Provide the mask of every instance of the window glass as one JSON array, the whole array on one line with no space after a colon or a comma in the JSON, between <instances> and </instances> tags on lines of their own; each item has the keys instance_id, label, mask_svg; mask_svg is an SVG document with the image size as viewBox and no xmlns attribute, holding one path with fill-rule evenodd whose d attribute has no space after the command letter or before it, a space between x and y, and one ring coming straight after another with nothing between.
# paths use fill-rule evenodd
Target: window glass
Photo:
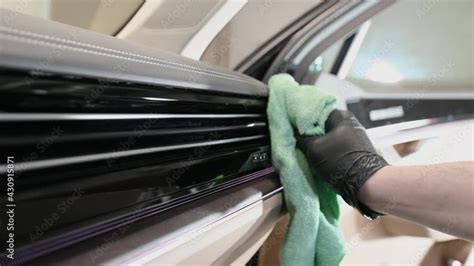
<instances>
[{"instance_id":1,"label":"window glass","mask_svg":"<svg viewBox=\"0 0 474 266\"><path fill-rule=\"evenodd\" d=\"M474 1L465 0L447 1L419 1L403 0L397 2L375 17L349 71L347 79L363 88L381 90L421 88L436 89L457 88L462 89L473 88L473 40L474 28L473 19Z\"/></svg>"}]
</instances>

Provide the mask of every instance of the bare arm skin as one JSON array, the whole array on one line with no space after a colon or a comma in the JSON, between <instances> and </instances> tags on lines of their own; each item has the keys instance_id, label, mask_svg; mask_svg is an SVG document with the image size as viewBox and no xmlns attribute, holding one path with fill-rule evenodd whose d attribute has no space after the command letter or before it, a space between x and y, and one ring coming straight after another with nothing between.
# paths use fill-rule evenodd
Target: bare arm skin
<instances>
[{"instance_id":1,"label":"bare arm skin","mask_svg":"<svg viewBox=\"0 0 474 266\"><path fill-rule=\"evenodd\" d=\"M386 166L374 174L361 188L358 193L359 200L372 209L381 213L397 216L437 230L469 240L474 241L474 162L456 162L440 164L417 166Z\"/></svg>"}]
</instances>

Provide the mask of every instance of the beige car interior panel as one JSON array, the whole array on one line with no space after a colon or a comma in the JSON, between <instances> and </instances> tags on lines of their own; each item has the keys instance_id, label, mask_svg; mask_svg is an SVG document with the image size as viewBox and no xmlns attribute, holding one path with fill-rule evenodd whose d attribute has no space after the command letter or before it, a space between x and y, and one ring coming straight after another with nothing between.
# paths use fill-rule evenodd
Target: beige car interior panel
<instances>
[{"instance_id":1,"label":"beige car interior panel","mask_svg":"<svg viewBox=\"0 0 474 266\"><path fill-rule=\"evenodd\" d=\"M102 1L94 15L93 19L90 24L89 29L95 31L103 33L112 35L117 33L128 21L140 7L143 3L143 0L116 0L112 1ZM69 5L63 9L74 11Z\"/></svg>"},{"instance_id":2,"label":"beige car interior panel","mask_svg":"<svg viewBox=\"0 0 474 266\"><path fill-rule=\"evenodd\" d=\"M444 259L449 258L464 262L472 255L474 250L471 243L424 227L406 220L388 216L381 218L374 222L366 220L356 211L347 206L350 210L342 214L341 225L344 231L344 235L346 242L346 255L340 265L367 265L369 257L370 264L377 265L438 265ZM447 264L450 265L472 265L466 262L466 264Z\"/></svg>"},{"instance_id":3,"label":"beige car interior panel","mask_svg":"<svg viewBox=\"0 0 474 266\"><path fill-rule=\"evenodd\" d=\"M194 35L188 42L181 52L181 55L192 59L199 60L204 52L215 37L230 20L247 4L248 0L226 0L224 4L213 15Z\"/></svg>"},{"instance_id":4,"label":"beige car interior panel","mask_svg":"<svg viewBox=\"0 0 474 266\"><path fill-rule=\"evenodd\" d=\"M279 207L282 203L282 197L276 196L262 202L257 202L219 221L209 224L197 233L194 233L181 240L182 244L178 246L166 253L144 263L146 265L180 264L221 265L228 265L232 264L241 265L247 263L250 259L258 250L271 231L279 214ZM247 241L253 245L243 245L247 239L254 238L258 236L256 240ZM153 254L145 259L153 258ZM240 249L237 253L235 249ZM138 261L140 265L142 261ZM240 256L234 257L239 254Z\"/></svg>"},{"instance_id":5,"label":"beige car interior panel","mask_svg":"<svg viewBox=\"0 0 474 266\"><path fill-rule=\"evenodd\" d=\"M217 0L183 1L146 0L141 7L129 22L116 36L116 37L133 41L145 45L161 49L179 54L186 46L189 41L204 27L206 27L202 34L217 34L217 31L225 25L226 21L230 20L234 14L229 14L229 17L223 16L222 10L234 13L238 12L245 1L239 0ZM217 21L211 19L217 14L217 19L224 21ZM206 26L210 20L212 26ZM207 43L199 44L207 47ZM198 40L203 38L198 36ZM199 48L201 50L206 48Z\"/></svg>"},{"instance_id":6,"label":"beige car interior panel","mask_svg":"<svg viewBox=\"0 0 474 266\"><path fill-rule=\"evenodd\" d=\"M79 27L109 35L114 35L124 26L140 7L144 2L144 0L106 0L102 1L92 0L82 0L78 1L64 0L37 0L31 1L3 0L0 3L0 8L5 8L22 13L31 15Z\"/></svg>"},{"instance_id":7,"label":"beige car interior panel","mask_svg":"<svg viewBox=\"0 0 474 266\"><path fill-rule=\"evenodd\" d=\"M120 32L116 34L116 38L124 39L126 38L143 26L146 22L154 13L161 5L163 5L165 1L155 0L157 1L145 1L140 8L133 17L127 24L127 25L122 28Z\"/></svg>"},{"instance_id":8,"label":"beige car interior panel","mask_svg":"<svg viewBox=\"0 0 474 266\"><path fill-rule=\"evenodd\" d=\"M203 54L202 61L208 62L215 65L220 65L234 69L243 60L253 53L257 47L261 47L266 42L278 34L279 31L292 23L313 8L320 5L322 1L307 0L291 1L281 1L253 0L248 2L242 9L222 30L212 42L208 48Z\"/></svg>"}]
</instances>

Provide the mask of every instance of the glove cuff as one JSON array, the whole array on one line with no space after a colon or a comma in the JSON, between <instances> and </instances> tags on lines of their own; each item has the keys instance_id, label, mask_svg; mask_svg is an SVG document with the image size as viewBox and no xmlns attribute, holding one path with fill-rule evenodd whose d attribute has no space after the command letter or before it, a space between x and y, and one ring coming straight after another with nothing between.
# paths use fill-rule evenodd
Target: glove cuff
<instances>
[{"instance_id":1,"label":"glove cuff","mask_svg":"<svg viewBox=\"0 0 474 266\"><path fill-rule=\"evenodd\" d=\"M349 170L343 180L345 180L345 188L342 192L342 196L345 201L350 205L358 209L361 214L367 218L372 220L384 214L382 214L372 210L358 200L358 194L359 190L369 178L379 170L389 164L379 155L375 153L361 153L355 161L353 165Z\"/></svg>"}]
</instances>

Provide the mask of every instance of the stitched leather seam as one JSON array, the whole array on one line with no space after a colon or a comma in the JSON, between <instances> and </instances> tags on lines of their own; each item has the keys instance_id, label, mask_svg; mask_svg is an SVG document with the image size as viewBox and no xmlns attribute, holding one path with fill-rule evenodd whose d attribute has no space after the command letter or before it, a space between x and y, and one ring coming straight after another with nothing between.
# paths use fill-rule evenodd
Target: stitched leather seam
<instances>
[{"instance_id":1,"label":"stitched leather seam","mask_svg":"<svg viewBox=\"0 0 474 266\"><path fill-rule=\"evenodd\" d=\"M20 37L10 34L0 33L0 36L4 35L3 39L9 39L31 44L35 45L39 45L48 46L67 49L81 52L116 58L126 60L159 66L169 68L187 71L198 74L202 75L206 75L215 77L225 79L242 82L254 85L248 81L238 78L217 75L205 72L189 69L179 67L165 64L138 59L122 56L112 54L103 52L95 51L77 47L71 46L64 44L58 44L24 37Z\"/></svg>"},{"instance_id":2,"label":"stitched leather seam","mask_svg":"<svg viewBox=\"0 0 474 266\"><path fill-rule=\"evenodd\" d=\"M62 42L76 45L81 46L92 48L109 52L112 52L130 56L135 57L146 59L159 62L164 64L168 64L172 66L180 66L211 73L220 76L225 76L245 81L244 79L234 75L223 73L218 72L208 69L201 68L193 66L180 63L173 62L166 60L157 58L124 51L95 45L66 39L32 32L3 27L4 26L0 26L0 30L16 33L22 35L26 35L32 37L36 37L54 41Z\"/></svg>"}]
</instances>

